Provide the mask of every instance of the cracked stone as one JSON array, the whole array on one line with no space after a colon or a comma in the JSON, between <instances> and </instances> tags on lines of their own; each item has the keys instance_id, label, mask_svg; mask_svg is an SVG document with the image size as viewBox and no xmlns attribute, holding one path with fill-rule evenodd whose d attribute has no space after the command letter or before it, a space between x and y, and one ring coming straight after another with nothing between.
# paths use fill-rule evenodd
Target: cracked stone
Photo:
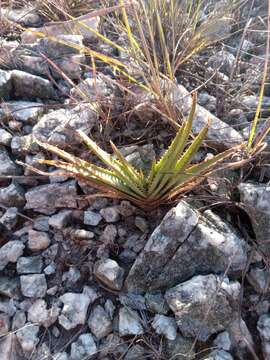
<instances>
[{"instance_id":1,"label":"cracked stone","mask_svg":"<svg viewBox=\"0 0 270 360\"><path fill-rule=\"evenodd\" d=\"M29 275L24 275L20 276L21 288L22 293L25 297L42 298L46 295L47 288L47 284L45 275L43 274L33 274Z\"/></svg>"},{"instance_id":2,"label":"cracked stone","mask_svg":"<svg viewBox=\"0 0 270 360\"><path fill-rule=\"evenodd\" d=\"M22 242L18 240L13 240L15 241L10 241L4 245L0 248L0 270L3 270L9 262L15 263L19 257L23 254L23 251L25 247L23 243Z\"/></svg>"},{"instance_id":3,"label":"cracked stone","mask_svg":"<svg viewBox=\"0 0 270 360\"><path fill-rule=\"evenodd\" d=\"M87 310L90 303L90 299L87 295L83 294L73 293L66 293L59 298L64 305L61 314L58 319L60 324L67 330L73 329L78 325L83 325L86 321Z\"/></svg>"},{"instance_id":4,"label":"cracked stone","mask_svg":"<svg viewBox=\"0 0 270 360\"><path fill-rule=\"evenodd\" d=\"M125 284L129 292L138 292L153 291L167 288L190 278L195 275L207 273L220 273L226 271L229 267L229 274L239 271L244 269L247 259L247 246L243 238L228 224L212 212L208 210L202 215L196 210L182 200L177 206L169 211L161 223L154 231L147 242L143 250L137 258L129 272Z\"/></svg>"},{"instance_id":5,"label":"cracked stone","mask_svg":"<svg viewBox=\"0 0 270 360\"><path fill-rule=\"evenodd\" d=\"M234 320L234 315L230 300L233 298L237 299L240 289L240 284L236 282L230 282L227 278L223 279L215 275L208 275L202 276L200 275L180 284L166 292L165 297L171 309L175 315L177 324L182 334L188 337L198 337L199 340L206 341L211 335L224 330ZM207 318L204 317L207 312Z\"/></svg>"}]
</instances>

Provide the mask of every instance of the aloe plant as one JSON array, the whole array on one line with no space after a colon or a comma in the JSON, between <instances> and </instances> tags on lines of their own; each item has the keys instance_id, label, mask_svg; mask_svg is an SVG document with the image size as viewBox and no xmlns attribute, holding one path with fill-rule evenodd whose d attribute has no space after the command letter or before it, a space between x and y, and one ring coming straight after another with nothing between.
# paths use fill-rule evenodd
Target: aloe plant
<instances>
[{"instance_id":1,"label":"aloe plant","mask_svg":"<svg viewBox=\"0 0 270 360\"><path fill-rule=\"evenodd\" d=\"M146 175L141 169L137 169L128 162L115 145L111 142L113 154L109 154L103 150L91 139L86 134L81 131L77 131L78 135L90 150L100 159L104 166L98 166L81 159L55 146L37 141L40 146L49 151L55 154L64 160L39 160L40 163L51 165L64 170L65 174L75 177L89 184L93 187L102 191L103 195L110 197L127 199L141 207L149 209L157 207L159 204L168 202L191 190L199 184L222 162L226 159L230 158L241 146L232 148L214 156L212 158L196 164L190 164L192 159L202 144L208 130L210 124L208 123L190 143L192 123L196 107L196 95L193 99L192 109L187 119L179 129L174 139L169 147L158 161L153 161L151 168Z\"/></svg>"}]
</instances>

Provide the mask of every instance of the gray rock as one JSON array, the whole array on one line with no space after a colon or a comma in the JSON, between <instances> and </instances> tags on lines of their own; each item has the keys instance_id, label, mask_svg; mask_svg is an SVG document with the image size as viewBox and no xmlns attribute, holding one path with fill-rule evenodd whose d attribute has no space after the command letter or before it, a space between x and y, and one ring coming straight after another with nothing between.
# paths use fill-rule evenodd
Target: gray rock
<instances>
[{"instance_id":1,"label":"gray rock","mask_svg":"<svg viewBox=\"0 0 270 360\"><path fill-rule=\"evenodd\" d=\"M0 129L0 145L9 146L10 146L12 138L12 136L9 132L4 129Z\"/></svg>"},{"instance_id":2,"label":"gray rock","mask_svg":"<svg viewBox=\"0 0 270 360\"><path fill-rule=\"evenodd\" d=\"M124 217L128 217L133 215L136 211L136 209L129 201L125 200L123 200L118 207L118 210L120 214Z\"/></svg>"},{"instance_id":3,"label":"gray rock","mask_svg":"<svg viewBox=\"0 0 270 360\"><path fill-rule=\"evenodd\" d=\"M37 26L41 23L41 19L35 8L36 7L26 6L27 7L15 8L9 8L11 7L6 8L2 8L1 11L3 12L2 15L6 16L9 21L15 22L21 25L29 27L30 26Z\"/></svg>"},{"instance_id":4,"label":"gray rock","mask_svg":"<svg viewBox=\"0 0 270 360\"><path fill-rule=\"evenodd\" d=\"M39 331L39 327L38 325L34 325L30 323L27 323L23 328L19 329L16 333L17 339L18 339L24 353L28 354L34 351L40 340L38 336Z\"/></svg>"},{"instance_id":5,"label":"gray rock","mask_svg":"<svg viewBox=\"0 0 270 360\"><path fill-rule=\"evenodd\" d=\"M136 311L130 309L126 307L122 307L119 311L119 332L120 336L136 335L140 335L144 333L144 331L141 320Z\"/></svg>"},{"instance_id":6,"label":"gray rock","mask_svg":"<svg viewBox=\"0 0 270 360\"><path fill-rule=\"evenodd\" d=\"M33 228L34 230L47 232L48 230L49 232L49 221L50 217L48 216L41 216L43 215L39 216L34 219Z\"/></svg>"},{"instance_id":7,"label":"gray rock","mask_svg":"<svg viewBox=\"0 0 270 360\"><path fill-rule=\"evenodd\" d=\"M81 53L81 54L70 55L62 57L61 57L55 61L61 71L65 73L70 79L79 80L81 79L83 70L83 66L86 62L86 57L85 55ZM54 78L62 80L62 75L56 70L51 66L51 70L54 77ZM85 101L86 100L90 100L86 93ZM69 93L69 89L68 87L68 91Z\"/></svg>"},{"instance_id":8,"label":"gray rock","mask_svg":"<svg viewBox=\"0 0 270 360\"><path fill-rule=\"evenodd\" d=\"M216 350L212 352L205 358L203 359L207 360L233 360L233 358L231 354L223 350Z\"/></svg>"},{"instance_id":9,"label":"gray rock","mask_svg":"<svg viewBox=\"0 0 270 360\"><path fill-rule=\"evenodd\" d=\"M99 239L101 241L105 244L111 245L109 244L114 244L114 242L117 236L117 229L115 225L111 224L109 225L107 225L103 231Z\"/></svg>"},{"instance_id":10,"label":"gray rock","mask_svg":"<svg viewBox=\"0 0 270 360\"><path fill-rule=\"evenodd\" d=\"M85 225L96 226L99 224L102 219L101 215L93 211L89 210L88 210L84 212L84 223Z\"/></svg>"},{"instance_id":11,"label":"gray rock","mask_svg":"<svg viewBox=\"0 0 270 360\"><path fill-rule=\"evenodd\" d=\"M56 170L50 171L50 183L60 183L64 182L68 180L68 176L65 176L61 174L63 173L60 169L58 170L57 168Z\"/></svg>"},{"instance_id":12,"label":"gray rock","mask_svg":"<svg viewBox=\"0 0 270 360\"><path fill-rule=\"evenodd\" d=\"M170 307L175 314L177 323L180 330L183 335L189 337L196 337L200 340L205 341L213 334L225 330L233 319L233 310L231 306L230 300L239 295L240 287L239 283L228 282L226 278L222 281L220 277L213 275L207 275L205 276L197 276L167 291L165 297Z\"/></svg>"},{"instance_id":13,"label":"gray rock","mask_svg":"<svg viewBox=\"0 0 270 360\"><path fill-rule=\"evenodd\" d=\"M22 242L18 240L13 240L15 241L10 241L8 242L0 248L0 270L3 270L9 262L14 263L16 262L19 257L23 254L24 247L25 247L23 243Z\"/></svg>"},{"instance_id":14,"label":"gray rock","mask_svg":"<svg viewBox=\"0 0 270 360\"><path fill-rule=\"evenodd\" d=\"M117 290L121 290L123 284L124 276L124 270L118 265L116 261L109 259L105 259L96 262L94 268L94 273L97 278L107 286L112 289Z\"/></svg>"},{"instance_id":15,"label":"gray rock","mask_svg":"<svg viewBox=\"0 0 270 360\"><path fill-rule=\"evenodd\" d=\"M25 297L42 298L45 296L47 289L47 284L46 279L44 274L33 274L29 275L24 275L20 276L21 289L22 293Z\"/></svg>"},{"instance_id":16,"label":"gray rock","mask_svg":"<svg viewBox=\"0 0 270 360\"><path fill-rule=\"evenodd\" d=\"M212 146L215 146L225 148L229 148L233 145L238 144L243 142L243 139L239 132L238 132L231 127L226 124L207 110L201 106L197 104L196 111L194 116L193 125L193 130L195 134L198 134L201 128L206 125L208 120L211 120L211 125L206 137ZM172 92L172 96L173 100L178 107L180 103L181 109L186 116L190 111L192 102L192 98L188 90L181 85L173 86Z\"/></svg>"},{"instance_id":17,"label":"gray rock","mask_svg":"<svg viewBox=\"0 0 270 360\"><path fill-rule=\"evenodd\" d=\"M42 257L40 256L29 256L25 257L20 257L17 261L17 273L20 274L40 274L42 270L43 264Z\"/></svg>"},{"instance_id":18,"label":"gray rock","mask_svg":"<svg viewBox=\"0 0 270 360\"><path fill-rule=\"evenodd\" d=\"M95 234L93 232L82 229L75 229L71 231L71 234L72 238L80 240L89 240L94 238Z\"/></svg>"},{"instance_id":19,"label":"gray rock","mask_svg":"<svg viewBox=\"0 0 270 360\"><path fill-rule=\"evenodd\" d=\"M43 252L42 254L45 259L46 259L47 263L49 263L55 260L56 256L57 256L58 252L59 245L57 243L52 245L49 248L44 251Z\"/></svg>"},{"instance_id":20,"label":"gray rock","mask_svg":"<svg viewBox=\"0 0 270 360\"><path fill-rule=\"evenodd\" d=\"M7 336L1 338L0 341L0 348L1 360L20 360L21 358L21 350L19 346L18 341L15 334L12 333Z\"/></svg>"},{"instance_id":21,"label":"gray rock","mask_svg":"<svg viewBox=\"0 0 270 360\"><path fill-rule=\"evenodd\" d=\"M90 105L83 104L71 109L61 109L53 111L43 116L39 121L33 128L33 135L39 140L44 142L48 142L54 145L58 146L62 148L66 148L67 146L76 145L81 142L79 136L74 135L74 130L81 130L88 134L93 127L96 123L97 119L97 113L92 109Z\"/></svg>"},{"instance_id":22,"label":"gray rock","mask_svg":"<svg viewBox=\"0 0 270 360\"><path fill-rule=\"evenodd\" d=\"M24 124L32 124L36 123L39 117L43 114L44 110L44 104L36 102L24 101L18 100L20 101L12 101L6 102L1 106L0 113L0 118L3 117L9 118L23 123Z\"/></svg>"},{"instance_id":23,"label":"gray rock","mask_svg":"<svg viewBox=\"0 0 270 360\"><path fill-rule=\"evenodd\" d=\"M57 293L58 289L58 288L57 284L56 286L54 286L48 289L47 291L47 295L52 296L53 296Z\"/></svg>"},{"instance_id":24,"label":"gray rock","mask_svg":"<svg viewBox=\"0 0 270 360\"><path fill-rule=\"evenodd\" d=\"M165 315L168 313L169 309L169 307L163 295L159 292L160 293L156 293L150 294L152 293L146 293L145 297L146 305L147 309L152 312Z\"/></svg>"},{"instance_id":25,"label":"gray rock","mask_svg":"<svg viewBox=\"0 0 270 360\"><path fill-rule=\"evenodd\" d=\"M245 241L225 222L211 211L207 211L202 215L185 202L181 201L177 206L169 211L161 223L154 231L150 237L143 250L137 258L130 271L126 280L125 284L129 292L138 292L151 291L169 287L186 280L197 274L214 273L225 272L229 267L229 273L241 270L245 268L247 257L247 247Z\"/></svg>"},{"instance_id":26,"label":"gray rock","mask_svg":"<svg viewBox=\"0 0 270 360\"><path fill-rule=\"evenodd\" d=\"M11 207L7 209L4 214L0 219L0 223L1 223L9 230L11 230L16 226L18 218L18 209L15 207Z\"/></svg>"},{"instance_id":27,"label":"gray rock","mask_svg":"<svg viewBox=\"0 0 270 360\"><path fill-rule=\"evenodd\" d=\"M146 233L148 230L148 226L147 221L143 218L139 216L136 216L135 221L135 226L139 229L144 233Z\"/></svg>"},{"instance_id":28,"label":"gray rock","mask_svg":"<svg viewBox=\"0 0 270 360\"><path fill-rule=\"evenodd\" d=\"M124 147L120 149L121 153L125 156L126 160L132 164L132 165L138 169L149 170L151 167L151 165L156 156L153 144L145 144L147 145L139 146L130 146Z\"/></svg>"},{"instance_id":29,"label":"gray rock","mask_svg":"<svg viewBox=\"0 0 270 360\"><path fill-rule=\"evenodd\" d=\"M109 207L105 208L104 208L100 210L100 213L103 218L104 218L107 223L112 223L116 222L120 219L119 210L118 212L118 207L114 206Z\"/></svg>"},{"instance_id":30,"label":"gray rock","mask_svg":"<svg viewBox=\"0 0 270 360\"><path fill-rule=\"evenodd\" d=\"M50 217L49 221L49 225L54 228L60 230L66 227L70 222L72 215L72 211L70 210L61 210L56 214Z\"/></svg>"},{"instance_id":31,"label":"gray rock","mask_svg":"<svg viewBox=\"0 0 270 360\"><path fill-rule=\"evenodd\" d=\"M19 208L25 205L25 193L23 188L15 181L13 181L10 185L4 188L0 188L0 201L3 205L8 207L13 206L15 206Z\"/></svg>"},{"instance_id":32,"label":"gray rock","mask_svg":"<svg viewBox=\"0 0 270 360\"><path fill-rule=\"evenodd\" d=\"M164 353L165 351L166 358L170 359L181 360L191 360L195 358L195 352L193 348L193 344L194 340L185 338L177 333L175 340L170 340L166 339Z\"/></svg>"},{"instance_id":33,"label":"gray rock","mask_svg":"<svg viewBox=\"0 0 270 360\"><path fill-rule=\"evenodd\" d=\"M33 251L38 251L43 250L48 248L51 242L51 240L48 234L49 233L33 230L34 229L30 229L28 233L28 248Z\"/></svg>"},{"instance_id":34,"label":"gray rock","mask_svg":"<svg viewBox=\"0 0 270 360\"><path fill-rule=\"evenodd\" d=\"M25 325L26 321L26 316L24 311L20 310L16 312L12 320L12 329L13 331L17 330L21 328Z\"/></svg>"},{"instance_id":35,"label":"gray rock","mask_svg":"<svg viewBox=\"0 0 270 360\"><path fill-rule=\"evenodd\" d=\"M66 293L59 298L64 305L61 314L58 319L60 324L67 330L73 329L78 325L85 324L86 320L87 310L90 303L90 299L86 294L70 293Z\"/></svg>"},{"instance_id":36,"label":"gray rock","mask_svg":"<svg viewBox=\"0 0 270 360\"><path fill-rule=\"evenodd\" d=\"M262 345L262 349L264 357L266 360L270 358L270 315L268 314L263 314L265 315L261 315L258 321L257 325L257 329L260 335Z\"/></svg>"},{"instance_id":37,"label":"gray rock","mask_svg":"<svg viewBox=\"0 0 270 360\"><path fill-rule=\"evenodd\" d=\"M5 296L11 298L18 298L18 296L19 282L17 278L4 276L0 276L0 295Z\"/></svg>"},{"instance_id":38,"label":"gray rock","mask_svg":"<svg viewBox=\"0 0 270 360\"><path fill-rule=\"evenodd\" d=\"M242 104L251 110L256 111L257 106L259 102L259 96L253 95L246 95L242 97L239 99ZM264 96L262 102L262 111L269 114L270 101L270 97L268 97Z\"/></svg>"},{"instance_id":39,"label":"gray rock","mask_svg":"<svg viewBox=\"0 0 270 360\"><path fill-rule=\"evenodd\" d=\"M270 274L267 268L262 268L254 267L254 266L250 268L250 270L247 275L247 278L249 282L254 288L258 293L260 293L264 294L267 290L269 286L270 282Z\"/></svg>"},{"instance_id":40,"label":"gray rock","mask_svg":"<svg viewBox=\"0 0 270 360\"><path fill-rule=\"evenodd\" d=\"M77 203L76 199L77 195L76 182L72 180L61 184L50 184L37 186L34 188L26 192L25 196L26 198L26 202L25 209L34 209L37 211L49 210L57 208L77 208Z\"/></svg>"},{"instance_id":41,"label":"gray rock","mask_svg":"<svg viewBox=\"0 0 270 360\"><path fill-rule=\"evenodd\" d=\"M248 211L250 211L250 219L252 223L253 228L256 235L256 239L258 243L260 248L265 255L270 254L268 241L267 240L270 236L270 186L266 184L246 183L241 183L238 187L240 194L240 201L246 206Z\"/></svg>"},{"instance_id":42,"label":"gray rock","mask_svg":"<svg viewBox=\"0 0 270 360\"><path fill-rule=\"evenodd\" d=\"M84 294L89 298L90 302L90 304L94 303L95 301L96 300L101 296L99 292L98 292L96 288L92 287L86 285L86 286L83 287L83 294Z\"/></svg>"},{"instance_id":43,"label":"gray rock","mask_svg":"<svg viewBox=\"0 0 270 360\"><path fill-rule=\"evenodd\" d=\"M88 325L91 331L98 340L102 339L110 333L112 332L112 323L107 313L102 306L98 305L92 310L90 316L88 320Z\"/></svg>"},{"instance_id":44,"label":"gray rock","mask_svg":"<svg viewBox=\"0 0 270 360\"><path fill-rule=\"evenodd\" d=\"M8 334L10 327L10 320L8 315L6 314L0 313L0 337L1 337Z\"/></svg>"},{"instance_id":45,"label":"gray rock","mask_svg":"<svg viewBox=\"0 0 270 360\"><path fill-rule=\"evenodd\" d=\"M209 58L207 65L211 67L216 70L218 69L218 70L226 75L230 76L231 73L235 65L235 60L236 62L235 56L229 52L225 50L223 50L216 53Z\"/></svg>"},{"instance_id":46,"label":"gray rock","mask_svg":"<svg viewBox=\"0 0 270 360\"><path fill-rule=\"evenodd\" d=\"M42 27L34 29L27 30L22 33L21 38L23 44L30 44L40 37L38 34L40 32L44 33L48 36L52 36L56 38L61 37L64 35L77 34L78 32L86 40L93 40L97 38L96 34L92 30L98 31L100 23L100 17L94 17L89 13L87 14L67 21L54 23L49 23Z\"/></svg>"},{"instance_id":47,"label":"gray rock","mask_svg":"<svg viewBox=\"0 0 270 360\"><path fill-rule=\"evenodd\" d=\"M157 334L165 336L168 340L174 340L176 339L177 331L177 327L175 319L171 317L169 317L162 315L157 314L154 318L152 324L152 326L155 330Z\"/></svg>"},{"instance_id":48,"label":"gray rock","mask_svg":"<svg viewBox=\"0 0 270 360\"><path fill-rule=\"evenodd\" d=\"M80 335L77 341L71 344L71 349L70 360L79 360L88 359L97 352L97 348L94 340L91 334L87 333Z\"/></svg>"},{"instance_id":49,"label":"gray rock","mask_svg":"<svg viewBox=\"0 0 270 360\"><path fill-rule=\"evenodd\" d=\"M39 147L38 146L34 141L33 135L31 134L27 134L29 135L21 136L13 136L12 140L10 145L12 150L12 153L17 154L25 154L30 152L34 152L34 153L39 151Z\"/></svg>"},{"instance_id":50,"label":"gray rock","mask_svg":"<svg viewBox=\"0 0 270 360\"><path fill-rule=\"evenodd\" d=\"M53 261L52 263L45 267L44 270L45 275L51 275L55 273L56 271L56 265Z\"/></svg>"},{"instance_id":51,"label":"gray rock","mask_svg":"<svg viewBox=\"0 0 270 360\"><path fill-rule=\"evenodd\" d=\"M6 71L4 71L0 69L0 99L7 100L10 98L11 91L12 89L12 85L10 72Z\"/></svg>"},{"instance_id":52,"label":"gray rock","mask_svg":"<svg viewBox=\"0 0 270 360\"><path fill-rule=\"evenodd\" d=\"M5 176L20 175L22 171L21 172L21 168L14 163L11 159L6 149L2 146L0 146L0 176Z\"/></svg>"},{"instance_id":53,"label":"gray rock","mask_svg":"<svg viewBox=\"0 0 270 360\"><path fill-rule=\"evenodd\" d=\"M30 155L28 153L25 157L25 164L27 165L35 168L42 171L46 171L47 169L45 165L39 163L40 160L44 160L45 159L45 155L43 153L39 152L39 153L35 155ZM31 176L33 175L33 171L30 168L26 167L25 166L24 173L27 176Z\"/></svg>"},{"instance_id":54,"label":"gray rock","mask_svg":"<svg viewBox=\"0 0 270 360\"><path fill-rule=\"evenodd\" d=\"M56 97L55 91L51 82L50 81L38 76L29 74L29 73L18 70L12 70L11 75L13 87L13 93L14 97L22 99L34 99L38 98L43 99L52 99Z\"/></svg>"},{"instance_id":55,"label":"gray rock","mask_svg":"<svg viewBox=\"0 0 270 360\"><path fill-rule=\"evenodd\" d=\"M112 87L109 83L105 81L101 77L97 76L97 77L88 78L82 81L75 87L71 89L71 95L83 100L88 99L94 101L98 99L106 98L106 101L112 95L114 91Z\"/></svg>"},{"instance_id":56,"label":"gray rock","mask_svg":"<svg viewBox=\"0 0 270 360\"><path fill-rule=\"evenodd\" d=\"M41 52L46 55L50 58L54 59L55 58L61 57L72 54L79 54L80 52L79 47L83 47L83 37L80 35L69 34L65 35L58 35L58 39L63 42L57 42L46 37L44 38L38 38L35 43L28 46L34 51Z\"/></svg>"},{"instance_id":57,"label":"gray rock","mask_svg":"<svg viewBox=\"0 0 270 360\"><path fill-rule=\"evenodd\" d=\"M42 325L47 328L54 324L58 317L60 310L59 308L53 305L50 309L47 309L47 305L45 301L42 299L37 299L31 306L28 311L28 321L40 325Z\"/></svg>"},{"instance_id":58,"label":"gray rock","mask_svg":"<svg viewBox=\"0 0 270 360\"><path fill-rule=\"evenodd\" d=\"M10 317L14 315L16 313L17 307L17 302L15 300L11 299L1 298L0 303L0 312L6 314Z\"/></svg>"},{"instance_id":59,"label":"gray rock","mask_svg":"<svg viewBox=\"0 0 270 360\"><path fill-rule=\"evenodd\" d=\"M230 336L228 331L225 331L219 334L218 334L213 343L217 348L222 350L229 351L231 350L232 346L231 339L230 341Z\"/></svg>"}]
</instances>

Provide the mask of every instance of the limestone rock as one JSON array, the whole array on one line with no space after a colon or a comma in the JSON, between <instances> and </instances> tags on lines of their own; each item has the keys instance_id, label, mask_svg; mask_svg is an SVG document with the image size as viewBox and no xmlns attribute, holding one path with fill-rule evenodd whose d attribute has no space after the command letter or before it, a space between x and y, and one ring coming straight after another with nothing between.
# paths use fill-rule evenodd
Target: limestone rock
<instances>
[{"instance_id":1,"label":"limestone rock","mask_svg":"<svg viewBox=\"0 0 270 360\"><path fill-rule=\"evenodd\" d=\"M202 215L185 202L181 201L177 206L169 211L161 223L154 231L150 237L143 250L137 258L130 271L126 280L125 284L129 292L137 292L150 291L164 289L186 280L197 274L214 273L224 272L228 267L230 273L244 269L247 258L247 246L244 240L225 222L211 211L207 211Z\"/></svg>"},{"instance_id":2,"label":"limestone rock","mask_svg":"<svg viewBox=\"0 0 270 360\"><path fill-rule=\"evenodd\" d=\"M27 297L36 298L41 298L45 296L47 289L47 284L46 279L44 274L34 274L32 275L24 275L20 276L21 288L22 294Z\"/></svg>"},{"instance_id":3,"label":"limestone rock","mask_svg":"<svg viewBox=\"0 0 270 360\"><path fill-rule=\"evenodd\" d=\"M178 327L183 335L189 337L198 337L199 340L205 341L213 334L225 330L233 319L233 310L231 306L232 299L236 300L240 290L240 284L236 282L229 282L227 278L223 279L214 275L206 275L204 276L196 276L189 280L180 284L173 288L167 291L165 297L171 309L175 315Z\"/></svg>"},{"instance_id":4,"label":"limestone rock","mask_svg":"<svg viewBox=\"0 0 270 360\"><path fill-rule=\"evenodd\" d=\"M88 134L96 123L97 119L97 112L91 108L90 104L83 104L70 109L61 109L50 112L41 117L37 124L33 128L33 136L39 140L45 142L64 148L68 146L79 144L81 141L79 136L74 135L74 130L80 130Z\"/></svg>"},{"instance_id":5,"label":"limestone rock","mask_svg":"<svg viewBox=\"0 0 270 360\"><path fill-rule=\"evenodd\" d=\"M26 198L26 202L25 209L34 209L38 211L48 210L58 208L76 208L77 206L76 196L77 196L76 182L73 180L67 182L59 184L58 183L54 184L41 185L33 188L26 192L25 196Z\"/></svg>"},{"instance_id":6,"label":"limestone rock","mask_svg":"<svg viewBox=\"0 0 270 360\"><path fill-rule=\"evenodd\" d=\"M13 240L15 241L10 241L8 242L0 248L0 270L3 270L9 262L15 263L19 257L23 254L24 247L25 247L23 243L22 242L18 240Z\"/></svg>"},{"instance_id":7,"label":"limestone rock","mask_svg":"<svg viewBox=\"0 0 270 360\"><path fill-rule=\"evenodd\" d=\"M122 307L119 311L119 332L120 336L135 335L139 335L144 333L144 330L137 312L126 307Z\"/></svg>"},{"instance_id":8,"label":"limestone rock","mask_svg":"<svg viewBox=\"0 0 270 360\"><path fill-rule=\"evenodd\" d=\"M124 270L118 265L116 261L109 259L106 259L98 261L95 263L94 272L95 276L108 287L115 290L119 290L121 289L123 284Z\"/></svg>"},{"instance_id":9,"label":"limestone rock","mask_svg":"<svg viewBox=\"0 0 270 360\"><path fill-rule=\"evenodd\" d=\"M87 295L83 294L71 293L66 293L59 298L64 305L61 314L59 317L59 323L67 330L72 329L81 324L85 324L86 320L86 316L88 307L90 303L90 299Z\"/></svg>"}]
</instances>

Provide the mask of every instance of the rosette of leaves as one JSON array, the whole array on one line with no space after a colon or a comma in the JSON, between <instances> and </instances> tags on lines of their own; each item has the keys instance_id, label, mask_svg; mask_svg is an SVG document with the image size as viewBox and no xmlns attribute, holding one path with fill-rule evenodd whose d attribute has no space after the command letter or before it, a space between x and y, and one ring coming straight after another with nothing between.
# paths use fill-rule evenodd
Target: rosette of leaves
<instances>
[{"instance_id":1,"label":"rosette of leaves","mask_svg":"<svg viewBox=\"0 0 270 360\"><path fill-rule=\"evenodd\" d=\"M196 109L196 97L194 97L191 111L187 119L179 129L171 144L158 161L153 161L151 168L148 173L144 173L141 169L137 169L128 162L117 147L111 141L112 155L102 149L82 131L77 131L78 135L85 144L96 156L101 161L104 166L99 166L93 163L88 162L63 150L55 146L37 141L41 147L55 154L64 160L39 160L39 163L46 164L64 170L64 173L87 183L91 186L101 191L104 196L116 198L127 199L142 208L151 209L156 207L163 203L169 202L192 190L197 186L214 170L222 163L233 155L243 147L240 145L230 149L216 155L209 159L195 164L191 164L192 159L202 144L209 128L209 123L201 129L197 136L191 139L193 117Z\"/></svg>"}]
</instances>

